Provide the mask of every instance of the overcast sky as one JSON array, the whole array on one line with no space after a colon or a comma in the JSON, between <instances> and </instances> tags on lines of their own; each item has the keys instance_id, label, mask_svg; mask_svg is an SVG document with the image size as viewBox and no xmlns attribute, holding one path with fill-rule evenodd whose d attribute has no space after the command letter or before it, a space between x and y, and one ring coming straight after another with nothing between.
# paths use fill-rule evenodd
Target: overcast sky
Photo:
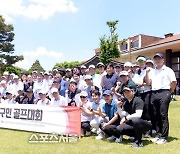
<instances>
[{"instance_id":1,"label":"overcast sky","mask_svg":"<svg viewBox=\"0 0 180 154\"><path fill-rule=\"evenodd\" d=\"M163 37L165 33L171 32L176 34L180 33L180 8L179 10L180 0L138 0L134 1L118 0L0 0L0 13L5 19L7 23L13 24L15 35L14 45L15 43L15 55L23 55L25 59L17 64L21 68L29 69L34 61L38 59L45 70L51 70L54 65L59 62L69 61L76 61L74 60L83 61L89 59L94 55L93 50L99 47L99 38L105 34L109 36L109 30L106 21L119 20L119 23L117 27L117 32L119 35L119 40L139 34L145 34Z\"/></svg>"}]
</instances>

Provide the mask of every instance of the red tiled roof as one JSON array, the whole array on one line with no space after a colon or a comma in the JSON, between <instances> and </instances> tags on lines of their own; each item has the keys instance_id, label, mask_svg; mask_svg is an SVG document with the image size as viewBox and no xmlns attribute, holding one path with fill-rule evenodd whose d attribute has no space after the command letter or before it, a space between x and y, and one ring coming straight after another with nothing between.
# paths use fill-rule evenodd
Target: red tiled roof
<instances>
[{"instance_id":1,"label":"red tiled roof","mask_svg":"<svg viewBox=\"0 0 180 154\"><path fill-rule=\"evenodd\" d=\"M147 46L146 47L150 46L157 45L170 42L177 40L180 40L180 34L175 34L177 35L173 35L173 36L162 39L151 44L150 44Z\"/></svg>"}]
</instances>

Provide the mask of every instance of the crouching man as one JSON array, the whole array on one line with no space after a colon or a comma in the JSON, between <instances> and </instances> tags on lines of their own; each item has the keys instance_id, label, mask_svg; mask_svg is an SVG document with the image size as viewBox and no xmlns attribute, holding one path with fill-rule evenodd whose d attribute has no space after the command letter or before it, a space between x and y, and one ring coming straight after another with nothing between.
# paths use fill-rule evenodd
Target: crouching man
<instances>
[{"instance_id":1,"label":"crouching man","mask_svg":"<svg viewBox=\"0 0 180 154\"><path fill-rule=\"evenodd\" d=\"M146 132L151 129L152 125L151 122L147 121L146 114L143 114L146 112L144 106L144 102L140 98L135 96L135 94L134 90L130 87L124 87L123 90L123 94L126 99L124 101L123 106L122 103L117 103L118 113L122 119L121 118L120 125L116 127L116 131L114 134L117 138L121 136L122 135L134 136L135 137L135 141L132 146L133 147L139 147L143 146L142 141L142 134Z\"/></svg>"},{"instance_id":2,"label":"crouching man","mask_svg":"<svg viewBox=\"0 0 180 154\"><path fill-rule=\"evenodd\" d=\"M120 142L119 138L115 138L112 133L113 132L117 129L116 128L118 125L120 121L119 118L117 111L117 102L114 100L113 99L112 92L109 90L105 90L107 91L104 91L103 95L105 103L105 105L104 103L100 109L100 114L102 118L104 118L103 122L100 124L100 128L102 132L100 133L96 139L100 139L104 138L104 133L108 136L110 137L106 140L113 140L113 138L116 142Z\"/></svg>"}]
</instances>

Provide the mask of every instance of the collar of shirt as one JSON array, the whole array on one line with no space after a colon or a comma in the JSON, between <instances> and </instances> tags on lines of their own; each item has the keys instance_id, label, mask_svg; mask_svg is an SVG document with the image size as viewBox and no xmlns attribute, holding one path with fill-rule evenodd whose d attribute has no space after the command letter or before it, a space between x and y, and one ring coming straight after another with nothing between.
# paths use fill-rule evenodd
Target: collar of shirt
<instances>
[{"instance_id":1,"label":"collar of shirt","mask_svg":"<svg viewBox=\"0 0 180 154\"><path fill-rule=\"evenodd\" d=\"M59 99L54 98L55 102L56 101L60 100L60 97L57 98Z\"/></svg>"},{"instance_id":2,"label":"collar of shirt","mask_svg":"<svg viewBox=\"0 0 180 154\"><path fill-rule=\"evenodd\" d=\"M155 67L155 70L163 70L167 67L164 65L159 69L156 68L158 67Z\"/></svg>"}]
</instances>

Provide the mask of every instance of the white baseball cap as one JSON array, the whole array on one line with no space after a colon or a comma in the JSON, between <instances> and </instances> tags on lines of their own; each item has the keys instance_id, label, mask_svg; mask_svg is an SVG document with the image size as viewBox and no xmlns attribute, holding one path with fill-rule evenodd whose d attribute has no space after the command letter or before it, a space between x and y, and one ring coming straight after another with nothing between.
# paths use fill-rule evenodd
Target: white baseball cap
<instances>
[{"instance_id":1,"label":"white baseball cap","mask_svg":"<svg viewBox=\"0 0 180 154\"><path fill-rule=\"evenodd\" d=\"M91 64L91 66L90 64L88 68L91 69L89 68L94 68L95 70L95 65Z\"/></svg>"},{"instance_id":2,"label":"white baseball cap","mask_svg":"<svg viewBox=\"0 0 180 154\"><path fill-rule=\"evenodd\" d=\"M132 67L132 63L131 62L127 62L124 64L124 68L125 66Z\"/></svg>"},{"instance_id":3,"label":"white baseball cap","mask_svg":"<svg viewBox=\"0 0 180 154\"><path fill-rule=\"evenodd\" d=\"M90 75L86 75L84 79L85 80L92 79L92 76Z\"/></svg>"},{"instance_id":4,"label":"white baseball cap","mask_svg":"<svg viewBox=\"0 0 180 154\"><path fill-rule=\"evenodd\" d=\"M51 91L51 93L58 92L58 89L56 88L52 88Z\"/></svg>"},{"instance_id":5,"label":"white baseball cap","mask_svg":"<svg viewBox=\"0 0 180 154\"><path fill-rule=\"evenodd\" d=\"M83 91L80 93L80 96L83 96L87 97L88 96L87 92Z\"/></svg>"}]
</instances>

